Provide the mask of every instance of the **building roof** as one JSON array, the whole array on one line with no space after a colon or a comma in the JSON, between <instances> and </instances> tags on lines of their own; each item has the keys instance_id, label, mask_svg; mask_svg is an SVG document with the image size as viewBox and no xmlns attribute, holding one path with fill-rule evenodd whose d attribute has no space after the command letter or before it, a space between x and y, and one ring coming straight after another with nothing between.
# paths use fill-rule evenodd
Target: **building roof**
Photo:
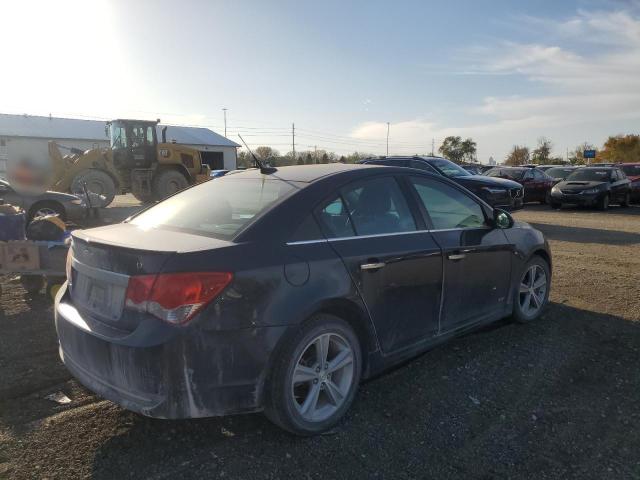
<instances>
[{"instance_id":1,"label":"building roof","mask_svg":"<svg viewBox=\"0 0 640 480\"><path fill-rule=\"evenodd\" d=\"M104 128L106 122L100 121L39 116L4 114L0 114L0 136L9 136L58 139L67 139L101 141L107 141ZM191 145L240 147L240 145L206 128L177 126L167 126L167 141L174 140L178 143ZM158 138L161 138L160 131L163 125L158 125Z\"/></svg>"}]
</instances>

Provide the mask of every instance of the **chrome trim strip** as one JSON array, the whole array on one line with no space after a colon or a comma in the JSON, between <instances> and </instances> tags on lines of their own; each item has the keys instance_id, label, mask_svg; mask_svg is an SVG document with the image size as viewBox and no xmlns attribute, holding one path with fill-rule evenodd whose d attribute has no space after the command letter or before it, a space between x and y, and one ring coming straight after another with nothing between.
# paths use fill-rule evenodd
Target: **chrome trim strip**
<instances>
[{"instance_id":1,"label":"chrome trim strip","mask_svg":"<svg viewBox=\"0 0 640 480\"><path fill-rule=\"evenodd\" d=\"M300 245L349 240L372 238L394 236L423 233L433 233L440 232L459 231L472 230L482 228L489 230L492 228L484 226L486 227L473 227L457 228L443 229L423 230L419 230L403 232L399 232L380 234L363 235L346 237L341 237L325 239L310 240L302 241L286 242L286 245Z\"/></svg>"}]
</instances>

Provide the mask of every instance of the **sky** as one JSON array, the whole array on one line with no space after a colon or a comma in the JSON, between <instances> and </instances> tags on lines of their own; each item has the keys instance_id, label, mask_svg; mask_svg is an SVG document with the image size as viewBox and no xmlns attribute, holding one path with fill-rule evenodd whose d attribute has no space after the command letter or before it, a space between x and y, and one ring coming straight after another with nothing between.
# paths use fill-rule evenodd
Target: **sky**
<instances>
[{"instance_id":1,"label":"sky","mask_svg":"<svg viewBox=\"0 0 640 480\"><path fill-rule=\"evenodd\" d=\"M313 1L99 0L4 0L0 38L3 49L0 83L0 112L102 119L122 117L149 119L159 118L165 123L206 126L224 135L223 107L227 109L227 136L237 142L240 133L251 147L267 144L284 153L290 151L294 122L296 150L323 149L343 155L355 151L384 155L389 122L389 154L427 154L450 134L476 140L479 160L486 163L490 157L501 162L515 144L534 148L540 136L552 140L554 153L561 156L585 141L600 146L609 135L638 133L640 122L640 0L595 0L375 1Z\"/></svg>"}]
</instances>

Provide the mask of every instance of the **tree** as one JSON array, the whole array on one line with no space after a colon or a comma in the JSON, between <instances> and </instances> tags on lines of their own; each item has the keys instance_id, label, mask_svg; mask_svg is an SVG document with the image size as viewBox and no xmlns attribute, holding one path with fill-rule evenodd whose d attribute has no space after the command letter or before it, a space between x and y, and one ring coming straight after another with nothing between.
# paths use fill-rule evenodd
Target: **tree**
<instances>
[{"instance_id":1,"label":"tree","mask_svg":"<svg viewBox=\"0 0 640 480\"><path fill-rule=\"evenodd\" d=\"M304 160L302 156L300 156L297 160L296 164L299 165L303 165L305 164Z\"/></svg>"},{"instance_id":2,"label":"tree","mask_svg":"<svg viewBox=\"0 0 640 480\"><path fill-rule=\"evenodd\" d=\"M583 152L586 150L597 150L594 145L587 142L583 142L583 143L575 147L575 148L569 155L569 162L574 165L581 165L587 163L587 159L584 158ZM598 158L598 153L596 153L596 158Z\"/></svg>"},{"instance_id":3,"label":"tree","mask_svg":"<svg viewBox=\"0 0 640 480\"><path fill-rule=\"evenodd\" d=\"M536 149L534 149L531 155L532 162L536 164L548 164L551 158L552 144L550 140L545 137L540 137L538 140L538 145Z\"/></svg>"},{"instance_id":4,"label":"tree","mask_svg":"<svg viewBox=\"0 0 640 480\"><path fill-rule=\"evenodd\" d=\"M256 148L255 147L254 152L257 158L261 160L267 161L279 156L279 152L271 147L267 146L260 146Z\"/></svg>"},{"instance_id":5,"label":"tree","mask_svg":"<svg viewBox=\"0 0 640 480\"><path fill-rule=\"evenodd\" d=\"M516 166L523 165L529 163L530 156L528 147L524 146L518 146L516 144L508 155L505 160L505 165Z\"/></svg>"},{"instance_id":6,"label":"tree","mask_svg":"<svg viewBox=\"0 0 640 480\"><path fill-rule=\"evenodd\" d=\"M463 141L460 136L447 136L444 140L438 151L445 157L454 162L459 163L465 161L471 162L475 161L476 155L476 143L470 138L468 138Z\"/></svg>"},{"instance_id":7,"label":"tree","mask_svg":"<svg viewBox=\"0 0 640 480\"><path fill-rule=\"evenodd\" d=\"M312 157L310 152L307 152L305 160L305 164L310 165L314 163L313 161L313 157Z\"/></svg>"},{"instance_id":8,"label":"tree","mask_svg":"<svg viewBox=\"0 0 640 480\"><path fill-rule=\"evenodd\" d=\"M602 162L618 162L623 163L636 162L640 162L640 135L635 135L632 134L628 135L610 136L605 142L602 150L597 157L597 161Z\"/></svg>"}]
</instances>

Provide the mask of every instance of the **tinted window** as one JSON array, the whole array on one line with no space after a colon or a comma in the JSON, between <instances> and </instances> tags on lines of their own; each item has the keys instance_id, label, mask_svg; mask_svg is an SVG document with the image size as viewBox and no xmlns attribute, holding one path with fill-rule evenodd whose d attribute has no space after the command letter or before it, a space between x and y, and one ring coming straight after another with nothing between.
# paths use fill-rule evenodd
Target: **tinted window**
<instances>
[{"instance_id":1,"label":"tinted window","mask_svg":"<svg viewBox=\"0 0 640 480\"><path fill-rule=\"evenodd\" d=\"M546 171L547 175L548 175L553 178L565 178L571 173L575 170L574 169L564 168L552 168Z\"/></svg>"},{"instance_id":2,"label":"tinted window","mask_svg":"<svg viewBox=\"0 0 640 480\"><path fill-rule=\"evenodd\" d=\"M515 180L523 179L524 174L528 172L528 170L515 168L511 169L503 169L505 168L500 169L496 168L497 169L492 169L485 173L485 175L495 177L504 177Z\"/></svg>"},{"instance_id":3,"label":"tinted window","mask_svg":"<svg viewBox=\"0 0 640 480\"><path fill-rule=\"evenodd\" d=\"M640 176L640 165L623 165L621 168L624 173L628 176Z\"/></svg>"},{"instance_id":4,"label":"tinted window","mask_svg":"<svg viewBox=\"0 0 640 480\"><path fill-rule=\"evenodd\" d=\"M323 236L317 223L315 219L312 215L308 215L302 223L298 227L295 231L290 240L290 241L295 242L314 240L322 239Z\"/></svg>"},{"instance_id":5,"label":"tinted window","mask_svg":"<svg viewBox=\"0 0 640 480\"><path fill-rule=\"evenodd\" d=\"M318 217L325 234L329 238L353 237L355 233L348 213L340 196L331 199L318 213Z\"/></svg>"},{"instance_id":6,"label":"tinted window","mask_svg":"<svg viewBox=\"0 0 640 480\"><path fill-rule=\"evenodd\" d=\"M469 197L453 187L436 181L414 177L411 180L431 219L434 229L477 228L485 225L485 219L482 207Z\"/></svg>"},{"instance_id":7,"label":"tinted window","mask_svg":"<svg viewBox=\"0 0 640 480\"><path fill-rule=\"evenodd\" d=\"M545 180L546 178L545 174L540 171L536 170L533 171L534 175L534 178L537 180Z\"/></svg>"},{"instance_id":8,"label":"tinted window","mask_svg":"<svg viewBox=\"0 0 640 480\"><path fill-rule=\"evenodd\" d=\"M411 160L409 163L409 167L418 169L432 173L438 173L436 170L427 163L423 161L415 160Z\"/></svg>"},{"instance_id":9,"label":"tinted window","mask_svg":"<svg viewBox=\"0 0 640 480\"><path fill-rule=\"evenodd\" d=\"M568 181L609 181L611 170L594 168L582 168L577 170L570 175L565 179Z\"/></svg>"},{"instance_id":10,"label":"tinted window","mask_svg":"<svg viewBox=\"0 0 640 480\"><path fill-rule=\"evenodd\" d=\"M396 233L416 230L416 225L399 185L393 177L384 177L357 183L343 189L342 194L354 225L357 235L366 235Z\"/></svg>"},{"instance_id":11,"label":"tinted window","mask_svg":"<svg viewBox=\"0 0 640 480\"><path fill-rule=\"evenodd\" d=\"M298 188L295 183L272 179L267 180L257 179L237 179L230 176L221 178L192 187L165 200L136 216L131 223L140 227L150 229L158 227L167 227L191 233L225 239L231 239L241 228L250 223L257 215L266 210L277 201L293 192Z\"/></svg>"},{"instance_id":12,"label":"tinted window","mask_svg":"<svg viewBox=\"0 0 640 480\"><path fill-rule=\"evenodd\" d=\"M429 159L429 164L436 167L439 170L447 177L454 177L467 176L472 175L457 164L445 159Z\"/></svg>"}]
</instances>

